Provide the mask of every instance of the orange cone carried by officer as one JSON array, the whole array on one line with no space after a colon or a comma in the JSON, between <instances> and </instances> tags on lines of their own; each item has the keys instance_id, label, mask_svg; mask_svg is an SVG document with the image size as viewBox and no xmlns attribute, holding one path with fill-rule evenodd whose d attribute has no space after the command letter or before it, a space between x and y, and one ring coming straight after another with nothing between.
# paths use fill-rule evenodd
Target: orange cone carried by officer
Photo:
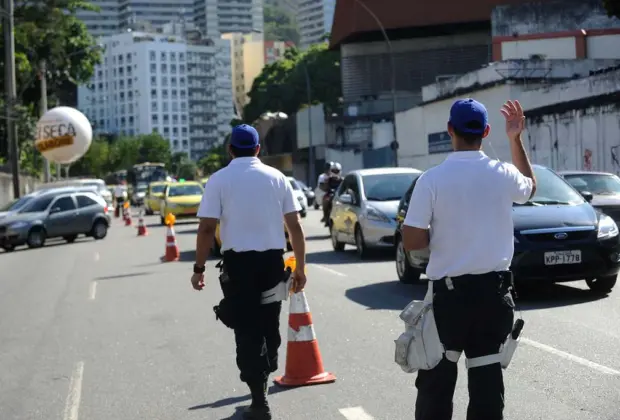
<instances>
[{"instance_id":1,"label":"orange cone carried by officer","mask_svg":"<svg viewBox=\"0 0 620 420\"><path fill-rule=\"evenodd\" d=\"M175 233L173 227L176 220L175 216L171 214L168 214L165 219L165 222L168 227L166 237L166 249L164 257L161 259L166 262L178 261L180 257L180 253L176 239Z\"/></svg>"},{"instance_id":2,"label":"orange cone carried by officer","mask_svg":"<svg viewBox=\"0 0 620 420\"><path fill-rule=\"evenodd\" d=\"M321 384L334 382L337 378L333 374L325 371L315 332L309 307L304 291L290 295L290 303L288 337L286 365L284 376L275 378L275 382L281 386L299 386ZM295 260L293 256L284 263L287 268L295 269Z\"/></svg>"},{"instance_id":3,"label":"orange cone carried by officer","mask_svg":"<svg viewBox=\"0 0 620 420\"><path fill-rule=\"evenodd\" d=\"M123 206L124 206L125 216L125 226L131 226L132 224L131 214L131 210L129 206L129 202L125 202Z\"/></svg>"}]
</instances>

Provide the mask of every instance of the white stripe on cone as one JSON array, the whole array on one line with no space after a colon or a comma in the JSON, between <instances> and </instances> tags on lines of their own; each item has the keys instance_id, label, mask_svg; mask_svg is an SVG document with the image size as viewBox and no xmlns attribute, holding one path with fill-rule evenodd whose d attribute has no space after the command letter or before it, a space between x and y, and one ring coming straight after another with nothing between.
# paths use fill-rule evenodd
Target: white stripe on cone
<instances>
[{"instance_id":1,"label":"white stripe on cone","mask_svg":"<svg viewBox=\"0 0 620 420\"><path fill-rule=\"evenodd\" d=\"M305 296L305 294L302 290L301 292L292 294L291 298L290 309L289 313L294 314L299 314L310 313L309 305Z\"/></svg>"},{"instance_id":2,"label":"white stripe on cone","mask_svg":"<svg viewBox=\"0 0 620 420\"><path fill-rule=\"evenodd\" d=\"M313 325L306 326L301 326L298 332L293 329L294 328L288 327L288 342L299 342L312 341L316 340L316 336L315 331Z\"/></svg>"}]
</instances>

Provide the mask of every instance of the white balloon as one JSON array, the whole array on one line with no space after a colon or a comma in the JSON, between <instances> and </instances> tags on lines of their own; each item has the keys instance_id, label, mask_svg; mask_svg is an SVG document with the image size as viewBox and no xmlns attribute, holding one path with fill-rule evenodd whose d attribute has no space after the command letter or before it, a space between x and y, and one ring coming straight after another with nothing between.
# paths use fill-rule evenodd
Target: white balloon
<instances>
[{"instance_id":1,"label":"white balloon","mask_svg":"<svg viewBox=\"0 0 620 420\"><path fill-rule=\"evenodd\" d=\"M37 124L37 137L35 143L36 147L48 161L60 164L69 164L74 162L83 156L88 150L92 142L93 133L91 124L85 115L78 110L70 107L61 106L52 109L46 112L40 119Z\"/></svg>"}]
</instances>

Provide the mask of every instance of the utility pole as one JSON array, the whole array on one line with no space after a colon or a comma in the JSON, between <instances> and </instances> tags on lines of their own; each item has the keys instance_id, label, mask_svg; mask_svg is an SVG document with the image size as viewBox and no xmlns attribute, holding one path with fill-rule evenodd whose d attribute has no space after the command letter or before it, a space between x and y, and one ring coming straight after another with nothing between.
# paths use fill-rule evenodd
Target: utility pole
<instances>
[{"instance_id":1,"label":"utility pole","mask_svg":"<svg viewBox=\"0 0 620 420\"><path fill-rule=\"evenodd\" d=\"M309 160L309 185L314 185L315 179L315 162L313 145L312 124L312 103L311 86L309 72L307 67L307 63L302 63L304 70L306 82L307 97L308 105L308 122L309 148L308 152Z\"/></svg>"},{"instance_id":2,"label":"utility pole","mask_svg":"<svg viewBox=\"0 0 620 420\"><path fill-rule=\"evenodd\" d=\"M20 198L19 159L17 132L15 122L14 108L17 102L15 63L14 28L13 16L14 10L14 4L13 0L4 0L4 6L5 22L3 26L4 34L5 58L5 86L6 124L7 140L9 144L11 166L13 181L13 188L14 198Z\"/></svg>"},{"instance_id":3,"label":"utility pole","mask_svg":"<svg viewBox=\"0 0 620 420\"><path fill-rule=\"evenodd\" d=\"M40 118L43 117L48 110L47 95L46 60L41 60L39 65L40 79L40 88L41 92L40 103ZM49 184L51 177L50 162L43 156L44 164L44 182Z\"/></svg>"}]
</instances>

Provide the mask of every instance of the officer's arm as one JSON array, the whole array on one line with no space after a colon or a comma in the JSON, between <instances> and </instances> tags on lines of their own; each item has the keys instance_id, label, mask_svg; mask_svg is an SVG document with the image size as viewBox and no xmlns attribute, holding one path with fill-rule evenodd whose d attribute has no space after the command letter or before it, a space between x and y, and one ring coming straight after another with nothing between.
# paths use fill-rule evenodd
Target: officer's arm
<instances>
[{"instance_id":1,"label":"officer's arm","mask_svg":"<svg viewBox=\"0 0 620 420\"><path fill-rule=\"evenodd\" d=\"M196 245L196 265L200 266L204 266L213 246L218 221L221 216L222 211L219 186L215 177L211 177L205 186L205 191L203 195L197 215L200 219L198 230Z\"/></svg>"},{"instance_id":2,"label":"officer's arm","mask_svg":"<svg viewBox=\"0 0 620 420\"><path fill-rule=\"evenodd\" d=\"M410 251L424 249L428 247L430 239L429 234L429 228L432 220L433 196L427 177L422 175L418 180L412 194L407 213L402 228L403 244L406 251Z\"/></svg>"}]
</instances>

